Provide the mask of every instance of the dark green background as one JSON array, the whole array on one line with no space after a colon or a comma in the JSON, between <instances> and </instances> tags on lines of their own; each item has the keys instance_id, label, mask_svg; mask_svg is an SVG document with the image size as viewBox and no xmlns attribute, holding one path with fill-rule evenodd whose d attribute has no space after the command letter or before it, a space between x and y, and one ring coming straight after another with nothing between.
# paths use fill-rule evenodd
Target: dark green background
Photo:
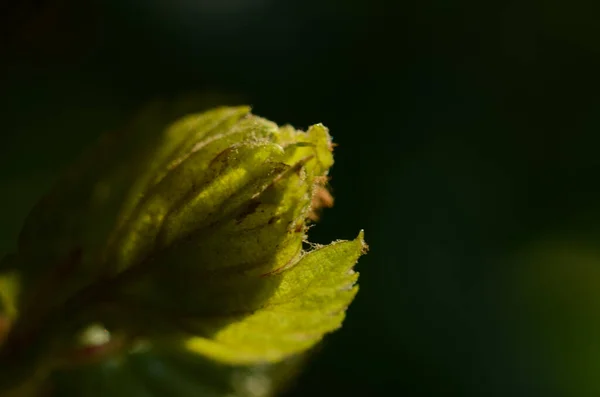
<instances>
[{"instance_id":1,"label":"dark green background","mask_svg":"<svg viewBox=\"0 0 600 397\"><path fill-rule=\"evenodd\" d=\"M595 252L599 235L600 203L598 146L600 142L600 44L599 3L592 1L524 1L414 0L393 2L315 0L111 1L40 0L20 2L9 1L0 5L1 30L0 253L12 249L20 224L30 207L79 151L106 130L117 128L147 101L201 92L217 104L250 103L257 115L303 128L320 121L329 127L338 145L332 183L337 204L310 233L317 242L353 237L363 227L372 251L358 263L361 290L341 331L329 337L288 396L600 396L600 325L595 315L600 307L600 256Z\"/></svg>"}]
</instances>

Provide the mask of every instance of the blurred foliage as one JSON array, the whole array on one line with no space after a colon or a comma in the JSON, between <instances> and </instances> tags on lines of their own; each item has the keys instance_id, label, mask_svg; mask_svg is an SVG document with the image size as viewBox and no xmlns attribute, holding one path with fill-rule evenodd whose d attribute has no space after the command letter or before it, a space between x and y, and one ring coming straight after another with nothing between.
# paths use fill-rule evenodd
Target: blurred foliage
<instances>
[{"instance_id":1,"label":"blurred foliage","mask_svg":"<svg viewBox=\"0 0 600 397\"><path fill-rule=\"evenodd\" d=\"M215 363L185 349L169 349L152 348L144 349L119 357L109 359L99 363L82 365L70 370L55 372L52 379L53 395L62 396L175 396L228 396L255 397L270 396L282 390L296 374L303 361L302 357L293 357L276 364L238 367Z\"/></svg>"}]
</instances>

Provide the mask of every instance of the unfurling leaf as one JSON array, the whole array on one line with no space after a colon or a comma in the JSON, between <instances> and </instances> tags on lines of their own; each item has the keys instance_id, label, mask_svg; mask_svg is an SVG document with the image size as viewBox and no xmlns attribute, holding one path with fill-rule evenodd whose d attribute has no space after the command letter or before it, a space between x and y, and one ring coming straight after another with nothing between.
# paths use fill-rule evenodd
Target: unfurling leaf
<instances>
[{"instance_id":1,"label":"unfurling leaf","mask_svg":"<svg viewBox=\"0 0 600 397\"><path fill-rule=\"evenodd\" d=\"M129 354L130 348L141 342L153 346L151 351L175 351L229 364L279 363L314 346L325 334L338 328L357 290L357 275L352 268L366 247L361 233L354 241L340 241L308 251L303 250L309 219L315 219L320 206L330 206L333 201L326 188L327 174L333 163L331 139L325 126L315 124L304 133L289 126L281 127L249 113L248 107L222 108L182 117L159 107L151 109L132 122L123 134L112 134L79 160L30 214L22 231L16 255L10 257L11 272L18 276L18 296L9 302L13 325L0 354L0 365L23 356L45 362L49 353L60 356L59 364L78 362L83 353L73 342L77 333L90 324L102 323L118 338L85 348L83 355L105 358Z\"/></svg>"}]
</instances>

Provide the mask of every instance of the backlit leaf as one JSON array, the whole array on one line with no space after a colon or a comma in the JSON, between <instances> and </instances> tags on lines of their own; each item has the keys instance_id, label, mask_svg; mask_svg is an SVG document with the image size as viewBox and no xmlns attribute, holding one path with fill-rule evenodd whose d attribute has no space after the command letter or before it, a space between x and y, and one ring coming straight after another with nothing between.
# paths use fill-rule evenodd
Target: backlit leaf
<instances>
[{"instance_id":1,"label":"backlit leaf","mask_svg":"<svg viewBox=\"0 0 600 397\"><path fill-rule=\"evenodd\" d=\"M20 235L18 250L0 264L1 315L11 320L11 327L0 355L0 366L16 363L44 369L0 371L0 390L15 382L24 382L30 374L54 374L61 389L61 377L75 370L76 380L59 393L76 395L84 389L93 395L245 395L270 395L274 387L264 387L262 392L241 393L221 386L214 388L167 363L182 359L205 363L196 370L209 372L210 365L253 368L274 368L310 349L328 333L340 327L346 310L356 294L358 274L351 269L366 249L362 232L354 241L338 241L305 252L307 228L321 206L331 206L331 199L326 187L328 171L333 164L332 143L327 129L318 123L304 132L251 115L248 107L222 108L183 117L173 107L157 106L149 108L123 130L108 136L76 162L31 212ZM133 349L140 344L150 347L142 354Z\"/></svg>"}]
</instances>

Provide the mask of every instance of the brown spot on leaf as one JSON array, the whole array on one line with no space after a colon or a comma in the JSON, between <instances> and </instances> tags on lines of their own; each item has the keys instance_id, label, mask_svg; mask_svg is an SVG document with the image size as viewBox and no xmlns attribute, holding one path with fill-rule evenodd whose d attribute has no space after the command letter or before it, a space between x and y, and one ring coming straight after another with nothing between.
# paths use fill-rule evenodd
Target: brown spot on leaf
<instances>
[{"instance_id":1,"label":"brown spot on leaf","mask_svg":"<svg viewBox=\"0 0 600 397\"><path fill-rule=\"evenodd\" d=\"M230 153L230 152L235 148L231 146L218 153L209 163L209 167L222 166L226 165L228 161L228 157Z\"/></svg>"},{"instance_id":2,"label":"brown spot on leaf","mask_svg":"<svg viewBox=\"0 0 600 397\"><path fill-rule=\"evenodd\" d=\"M260 206L261 202L257 200L252 200L246 207L236 218L236 222L239 224L240 223L248 216L255 212L259 206Z\"/></svg>"},{"instance_id":3,"label":"brown spot on leaf","mask_svg":"<svg viewBox=\"0 0 600 397\"><path fill-rule=\"evenodd\" d=\"M302 169L306 163L316 157L314 155L310 155L300 160L292 166L292 170L299 175L301 174Z\"/></svg>"},{"instance_id":4,"label":"brown spot on leaf","mask_svg":"<svg viewBox=\"0 0 600 397\"><path fill-rule=\"evenodd\" d=\"M294 230L295 233L300 233L304 231L304 224L302 223L298 223L300 224L297 224Z\"/></svg>"}]
</instances>

